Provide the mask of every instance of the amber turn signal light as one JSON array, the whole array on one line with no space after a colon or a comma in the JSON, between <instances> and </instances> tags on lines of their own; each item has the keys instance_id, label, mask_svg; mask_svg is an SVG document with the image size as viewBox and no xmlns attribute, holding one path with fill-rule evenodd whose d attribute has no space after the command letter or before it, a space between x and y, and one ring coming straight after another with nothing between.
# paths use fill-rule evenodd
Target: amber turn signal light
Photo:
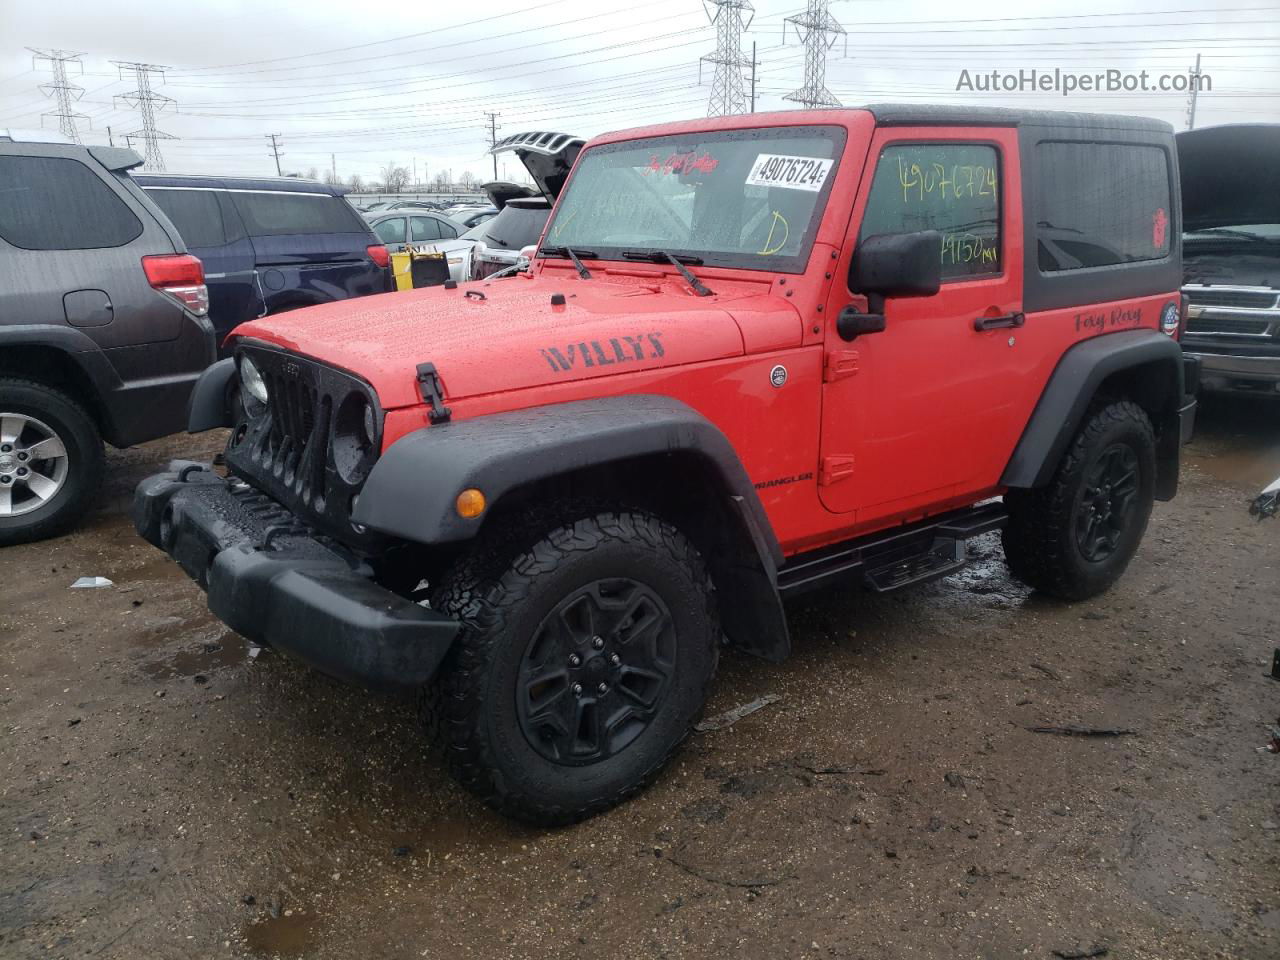
<instances>
[{"instance_id":1,"label":"amber turn signal light","mask_svg":"<svg viewBox=\"0 0 1280 960\"><path fill-rule=\"evenodd\" d=\"M485 497L479 489L469 488L460 493L456 499L455 505L458 515L465 519L471 519L479 516L484 510L486 506Z\"/></svg>"}]
</instances>

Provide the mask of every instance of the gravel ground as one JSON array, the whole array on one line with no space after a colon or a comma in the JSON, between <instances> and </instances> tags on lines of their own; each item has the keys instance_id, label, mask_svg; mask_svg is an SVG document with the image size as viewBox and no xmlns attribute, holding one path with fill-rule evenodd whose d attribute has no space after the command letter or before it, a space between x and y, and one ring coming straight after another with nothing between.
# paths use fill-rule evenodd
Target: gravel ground
<instances>
[{"instance_id":1,"label":"gravel ground","mask_svg":"<svg viewBox=\"0 0 1280 960\"><path fill-rule=\"evenodd\" d=\"M208 457L219 437L180 437L113 455L102 507L78 534L0 552L0 815L0 957L34 957L637 957L1047 958L1108 952L1108 958L1280 958L1280 757L1261 750L1280 711L1280 684L1264 676L1280 636L1280 521L1253 522L1244 504L1280 471L1280 406L1218 402L1205 405L1177 501L1158 506L1139 557L1116 589L1092 602L1068 606L1031 594L1006 576L996 538L978 540L969 569L925 588L887 596L831 591L792 606L796 654L781 667L727 656L709 712L714 714L770 693L780 699L727 729L698 735L651 790L624 807L573 828L544 833L515 826L477 807L424 752L408 705L343 687L267 651L257 658L207 613L202 594L169 560L135 538L125 513L131 485L170 456ZM1065 724L1128 728L1132 736L1087 738L1034 733L1028 727ZM109 576L111 589L68 590L80 575Z\"/></svg>"}]
</instances>

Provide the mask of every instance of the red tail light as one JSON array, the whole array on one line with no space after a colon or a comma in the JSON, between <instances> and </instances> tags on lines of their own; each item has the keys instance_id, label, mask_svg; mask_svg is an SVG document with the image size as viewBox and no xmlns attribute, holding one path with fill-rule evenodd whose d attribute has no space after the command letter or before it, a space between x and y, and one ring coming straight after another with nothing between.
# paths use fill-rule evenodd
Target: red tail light
<instances>
[{"instance_id":1,"label":"red tail light","mask_svg":"<svg viewBox=\"0 0 1280 960\"><path fill-rule=\"evenodd\" d=\"M146 256L141 259L144 272L151 286L168 296L198 316L204 316L208 313L209 300L207 287L204 281L203 266L199 259L188 254Z\"/></svg>"},{"instance_id":2,"label":"red tail light","mask_svg":"<svg viewBox=\"0 0 1280 960\"><path fill-rule=\"evenodd\" d=\"M388 266L390 262L390 258L385 245L371 245L367 247L367 252L371 260L379 267L384 268Z\"/></svg>"}]
</instances>

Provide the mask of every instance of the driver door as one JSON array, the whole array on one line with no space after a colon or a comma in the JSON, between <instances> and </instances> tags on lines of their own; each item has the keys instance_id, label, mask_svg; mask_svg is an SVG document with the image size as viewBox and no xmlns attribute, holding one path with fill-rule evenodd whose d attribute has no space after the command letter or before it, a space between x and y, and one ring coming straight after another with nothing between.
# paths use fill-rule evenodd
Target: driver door
<instances>
[{"instance_id":1,"label":"driver door","mask_svg":"<svg viewBox=\"0 0 1280 960\"><path fill-rule=\"evenodd\" d=\"M1022 308L1021 186L1015 129L885 128L876 132L869 154L875 173L862 179L837 277L846 278L858 238L935 229L943 235L941 291L918 299L889 299L885 307L886 330L843 341L832 322L826 328L819 493L825 507L862 525L938 509L949 500L969 502L977 492L994 488L1004 464L997 448L1009 434L1015 419L1010 380L1027 374L1020 344L1022 329L1013 326ZM835 283L827 311L832 319L851 302L866 308L865 299L847 290L847 280ZM990 329L976 330L979 317L990 321Z\"/></svg>"}]
</instances>

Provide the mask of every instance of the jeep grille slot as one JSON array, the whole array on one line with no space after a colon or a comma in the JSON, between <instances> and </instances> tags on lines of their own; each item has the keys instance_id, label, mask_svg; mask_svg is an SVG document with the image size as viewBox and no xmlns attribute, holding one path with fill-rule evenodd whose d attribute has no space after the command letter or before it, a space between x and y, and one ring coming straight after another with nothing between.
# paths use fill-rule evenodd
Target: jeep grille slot
<instances>
[{"instance_id":1,"label":"jeep grille slot","mask_svg":"<svg viewBox=\"0 0 1280 960\"><path fill-rule=\"evenodd\" d=\"M252 415L242 414L226 450L230 470L296 513L300 518L348 541L360 539L351 526L349 512L352 501L377 455L377 443L365 456L361 471L339 469L335 462L336 411L346 404L362 411L367 403L373 409L380 434L381 412L372 388L352 375L304 357L264 347L245 346L238 351L251 358L261 372L268 391L268 404Z\"/></svg>"}]
</instances>

